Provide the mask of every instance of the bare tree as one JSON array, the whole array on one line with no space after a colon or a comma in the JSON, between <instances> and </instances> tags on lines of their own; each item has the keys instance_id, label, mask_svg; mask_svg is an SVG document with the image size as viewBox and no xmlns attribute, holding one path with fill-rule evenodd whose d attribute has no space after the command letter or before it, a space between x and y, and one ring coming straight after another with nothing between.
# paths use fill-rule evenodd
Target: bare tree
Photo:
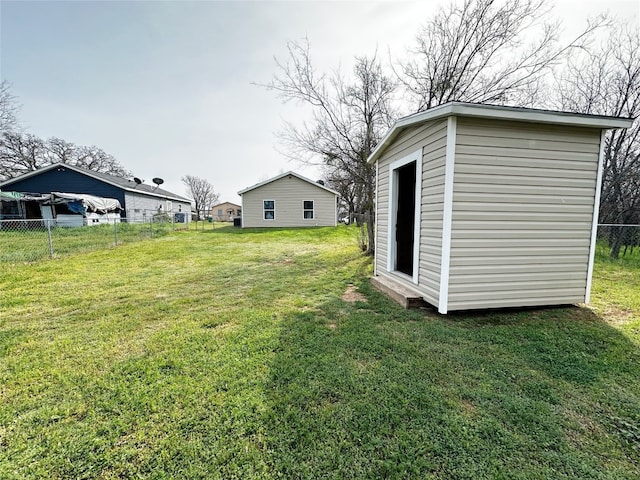
<instances>
[{"instance_id":1,"label":"bare tree","mask_svg":"<svg viewBox=\"0 0 640 480\"><path fill-rule=\"evenodd\" d=\"M76 146L72 143L56 137L51 137L45 141L47 162L51 164L60 162L63 163L73 163L76 156Z\"/></svg>"},{"instance_id":2,"label":"bare tree","mask_svg":"<svg viewBox=\"0 0 640 480\"><path fill-rule=\"evenodd\" d=\"M280 136L287 148L287 155L294 160L324 166L329 185L344 190L351 189L360 193L354 197L352 207L367 217L366 225L368 241L361 246L366 253L374 254L374 236L373 213L375 189L374 168L367 163L367 159L393 121L392 97L395 86L391 79L385 75L377 57L355 57L355 65L352 78L347 82L338 71L330 75L316 73L311 60L309 43L306 39L301 42L288 42L288 57L285 63L276 60L277 72L271 82L263 86L278 93L283 100L300 102L312 107L312 119L299 125L288 122Z\"/></svg>"},{"instance_id":3,"label":"bare tree","mask_svg":"<svg viewBox=\"0 0 640 480\"><path fill-rule=\"evenodd\" d=\"M131 172L124 168L114 157L103 150L95 146L78 146L72 143L56 137L52 137L46 140L45 145L47 153L47 163L65 163L101 173L105 173L116 176L125 177L131 176Z\"/></svg>"},{"instance_id":4,"label":"bare tree","mask_svg":"<svg viewBox=\"0 0 640 480\"><path fill-rule=\"evenodd\" d=\"M38 169L51 164L61 162L99 172L125 177L132 175L113 156L94 146L90 147L78 146L59 138L52 137L45 141L34 135L26 133L6 131L0 135L0 179L14 178L21 175Z\"/></svg>"},{"instance_id":5,"label":"bare tree","mask_svg":"<svg viewBox=\"0 0 640 480\"><path fill-rule=\"evenodd\" d=\"M635 26L628 24L610 29L609 38L600 45L572 56L564 73L559 76L557 89L561 109L577 112L636 118L640 117L640 33ZM605 141L603 181L599 216L601 223L620 224L640 223L640 123L637 119L631 128L608 131ZM610 240L612 256L616 259L624 243L626 231L613 227Z\"/></svg>"},{"instance_id":6,"label":"bare tree","mask_svg":"<svg viewBox=\"0 0 640 480\"><path fill-rule=\"evenodd\" d=\"M589 23L584 32L567 44L560 44L558 37L559 24L547 20L550 10L547 0L465 0L462 4L453 4L439 10L417 35L415 47L409 51L410 60L400 64L396 74L409 95L414 111L422 111L452 101L461 101L528 106L535 104L546 76L572 49L583 45L589 33L607 21L602 17Z\"/></svg>"},{"instance_id":7,"label":"bare tree","mask_svg":"<svg viewBox=\"0 0 640 480\"><path fill-rule=\"evenodd\" d=\"M205 179L189 175L182 177L182 181L186 188L189 196L193 199L198 219L204 218L204 214L219 200L219 194L215 193L213 185Z\"/></svg>"},{"instance_id":8,"label":"bare tree","mask_svg":"<svg viewBox=\"0 0 640 480\"><path fill-rule=\"evenodd\" d=\"M111 155L107 153L102 149L95 146L79 146L75 148L73 159L68 163L87 169L98 172L123 177L130 177L131 173Z\"/></svg>"},{"instance_id":9,"label":"bare tree","mask_svg":"<svg viewBox=\"0 0 640 480\"><path fill-rule=\"evenodd\" d=\"M339 193L339 209L343 211L340 213L347 213L351 222L356 213L361 211L361 207L363 196L362 186L352 181L348 173L331 167L325 167L323 170L323 177L326 185Z\"/></svg>"},{"instance_id":10,"label":"bare tree","mask_svg":"<svg viewBox=\"0 0 640 480\"><path fill-rule=\"evenodd\" d=\"M17 101L17 97L11 93L10 84L4 79L0 84L0 133L18 130L18 120L17 116L19 111L19 105Z\"/></svg>"},{"instance_id":11,"label":"bare tree","mask_svg":"<svg viewBox=\"0 0 640 480\"><path fill-rule=\"evenodd\" d=\"M16 132L6 131L0 137L0 180L12 178L34 171L47 164L45 157L46 151L44 143L38 136Z\"/></svg>"}]
</instances>

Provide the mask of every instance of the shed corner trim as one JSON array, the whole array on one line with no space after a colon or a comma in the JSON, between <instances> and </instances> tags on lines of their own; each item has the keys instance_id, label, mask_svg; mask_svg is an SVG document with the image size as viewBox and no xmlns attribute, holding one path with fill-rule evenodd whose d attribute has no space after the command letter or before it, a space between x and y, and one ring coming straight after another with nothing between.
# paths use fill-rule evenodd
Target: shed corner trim
<instances>
[{"instance_id":1,"label":"shed corner trim","mask_svg":"<svg viewBox=\"0 0 640 480\"><path fill-rule=\"evenodd\" d=\"M592 283L592 279L595 257L599 211L599 207L601 198L601 190L603 177L604 155L606 132L606 130L602 128L601 133L597 172L593 214L589 254L585 294L585 299L584 301L587 305L590 301L590 295Z\"/></svg>"},{"instance_id":2,"label":"shed corner trim","mask_svg":"<svg viewBox=\"0 0 640 480\"><path fill-rule=\"evenodd\" d=\"M374 241L375 239L374 248L374 252L373 273L376 277L378 273L377 269L378 255L378 243L379 239L378 230L378 197L379 171L379 162L376 162L375 166L376 170L375 177L375 185L374 206Z\"/></svg>"},{"instance_id":3,"label":"shed corner trim","mask_svg":"<svg viewBox=\"0 0 640 480\"><path fill-rule=\"evenodd\" d=\"M457 119L454 115L447 118L447 132L445 164L444 195L443 215L442 238L441 262L440 283L438 311L443 314L447 313L449 286L450 260L453 204L454 174L455 154L455 149L457 130Z\"/></svg>"}]
</instances>

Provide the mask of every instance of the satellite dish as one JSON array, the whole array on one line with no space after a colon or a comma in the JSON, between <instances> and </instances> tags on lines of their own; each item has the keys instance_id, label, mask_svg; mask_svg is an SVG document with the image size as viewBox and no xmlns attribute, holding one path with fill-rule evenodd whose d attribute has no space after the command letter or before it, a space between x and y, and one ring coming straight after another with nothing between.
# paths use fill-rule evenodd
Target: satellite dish
<instances>
[{"instance_id":1,"label":"satellite dish","mask_svg":"<svg viewBox=\"0 0 640 480\"><path fill-rule=\"evenodd\" d=\"M153 183L154 183L159 186L160 185L164 183L164 180L161 178L156 177L152 179Z\"/></svg>"},{"instance_id":2,"label":"satellite dish","mask_svg":"<svg viewBox=\"0 0 640 480\"><path fill-rule=\"evenodd\" d=\"M141 178L135 177L133 179L136 184L138 184L138 185L143 183L143 180L139 179Z\"/></svg>"},{"instance_id":3,"label":"satellite dish","mask_svg":"<svg viewBox=\"0 0 640 480\"><path fill-rule=\"evenodd\" d=\"M321 180L317 180L317 183L320 185L324 186L325 184L325 182L324 181L320 179Z\"/></svg>"}]
</instances>

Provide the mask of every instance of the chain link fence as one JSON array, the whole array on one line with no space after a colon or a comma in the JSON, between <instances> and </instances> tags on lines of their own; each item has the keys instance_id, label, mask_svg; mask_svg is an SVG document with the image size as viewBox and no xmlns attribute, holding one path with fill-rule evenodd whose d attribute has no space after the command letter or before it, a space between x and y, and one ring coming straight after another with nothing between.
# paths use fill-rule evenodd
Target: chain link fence
<instances>
[{"instance_id":1,"label":"chain link fence","mask_svg":"<svg viewBox=\"0 0 640 480\"><path fill-rule=\"evenodd\" d=\"M174 223L169 216L149 218L146 222L129 223L124 219L112 219L107 222L103 221L97 225L78 227L67 227L61 226L51 219L26 220L22 219L0 220L0 264L7 264L25 262L33 262L38 260L94 250L110 248L123 244L162 236L176 229L183 229L188 226L183 223Z\"/></svg>"},{"instance_id":2,"label":"chain link fence","mask_svg":"<svg viewBox=\"0 0 640 480\"><path fill-rule=\"evenodd\" d=\"M162 236L172 231L188 228L203 231L215 228L214 222L198 221L187 223L176 223L168 216L154 216L143 222L130 223L123 219L118 219L96 225L80 227L64 227L57 224L55 220L28 220L20 219L0 220L0 264L30 262L93 250L111 248L119 245ZM640 256L640 225L624 225L600 224L597 233L597 246L599 254L615 258L631 256ZM341 223L358 225L358 242L362 250L366 249L368 240L366 226L370 218L364 214L352 214L351 216L340 219Z\"/></svg>"},{"instance_id":3,"label":"chain link fence","mask_svg":"<svg viewBox=\"0 0 640 480\"><path fill-rule=\"evenodd\" d=\"M597 238L598 249L602 252L606 252L612 259L636 255L640 255L640 225L602 224L598 225Z\"/></svg>"}]
</instances>

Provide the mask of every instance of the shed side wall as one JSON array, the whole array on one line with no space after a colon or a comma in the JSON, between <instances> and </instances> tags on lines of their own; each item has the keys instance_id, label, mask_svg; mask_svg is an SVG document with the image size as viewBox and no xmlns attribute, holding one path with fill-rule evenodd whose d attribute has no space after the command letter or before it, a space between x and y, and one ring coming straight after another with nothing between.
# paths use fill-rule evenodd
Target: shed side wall
<instances>
[{"instance_id":1,"label":"shed side wall","mask_svg":"<svg viewBox=\"0 0 640 480\"><path fill-rule=\"evenodd\" d=\"M293 176L286 176L244 193L242 199L243 227L285 227L308 226L336 226L336 212L337 206L336 195L322 188ZM264 220L263 211L263 200L275 200L275 220ZM314 200L314 219L303 219L303 200Z\"/></svg>"},{"instance_id":2,"label":"shed side wall","mask_svg":"<svg viewBox=\"0 0 640 480\"><path fill-rule=\"evenodd\" d=\"M379 159L378 168L376 261L377 274L390 275L387 269L387 258L389 246L388 230L389 208L389 164L410 154L421 148L423 156L422 165L422 191L419 272L418 285L407 284L420 293L428 303L438 306L441 257L440 254L442 233L445 157L447 124L446 119L427 123L418 127L408 129L401 134ZM402 278L394 277L395 280L402 281Z\"/></svg>"},{"instance_id":3,"label":"shed side wall","mask_svg":"<svg viewBox=\"0 0 640 480\"><path fill-rule=\"evenodd\" d=\"M590 238L594 204L600 137L600 131L595 129L560 127L513 122L459 118L456 144L450 274L449 281L449 310L580 303L584 301L588 266Z\"/></svg>"}]
</instances>

